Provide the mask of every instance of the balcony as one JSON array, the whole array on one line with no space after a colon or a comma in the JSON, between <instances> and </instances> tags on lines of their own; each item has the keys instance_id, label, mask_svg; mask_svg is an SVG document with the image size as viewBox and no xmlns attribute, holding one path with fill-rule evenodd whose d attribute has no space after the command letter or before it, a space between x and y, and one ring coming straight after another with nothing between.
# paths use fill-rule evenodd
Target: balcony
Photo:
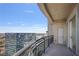
<instances>
[{"instance_id":1,"label":"balcony","mask_svg":"<svg viewBox=\"0 0 79 59\"><path fill-rule=\"evenodd\" d=\"M38 4L38 5L40 9L40 11L41 9L47 18L48 20L48 28L47 35L49 36L46 36L34 41L30 41L28 44L28 42L22 43L23 40L25 36L22 36L25 34L22 34L22 35L18 33L18 35L16 35L10 34L10 38L9 39L14 39L12 40L11 41L13 43L9 44L8 44L11 49L9 49L12 51L13 51L15 52L11 54L10 52L10 54L14 56L68 56L79 55L79 18L78 20L79 16L79 4L72 4L74 3L69 4L69 3L66 4L62 3L64 4L58 3L55 4L51 3L52 4L47 3L45 4ZM6 33L6 38L8 39L8 35ZM16 49L16 46L13 45L16 45L17 42L17 48L19 49ZM7 43L9 43L7 42L11 40L7 40L6 40ZM18 37L17 40L16 42L16 37ZM13 49L14 47L14 50L11 50ZM7 49L9 52L8 48ZM39 27L38 25L37 27ZM8 53L7 55L9 55ZM19 41L21 42L18 42ZM20 44L21 43L23 44Z\"/></svg>"}]
</instances>

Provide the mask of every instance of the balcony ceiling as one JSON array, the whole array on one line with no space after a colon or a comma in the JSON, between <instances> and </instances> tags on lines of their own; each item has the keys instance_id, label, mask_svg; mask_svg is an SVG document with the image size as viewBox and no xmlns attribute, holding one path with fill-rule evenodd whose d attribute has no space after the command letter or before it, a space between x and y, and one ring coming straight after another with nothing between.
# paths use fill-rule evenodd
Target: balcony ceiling
<instances>
[{"instance_id":1,"label":"balcony ceiling","mask_svg":"<svg viewBox=\"0 0 79 59\"><path fill-rule=\"evenodd\" d=\"M45 8L50 17L54 20L66 20L68 16L69 16L76 4L70 3L46 3L48 4L43 4L39 6L45 5L44 6Z\"/></svg>"}]
</instances>

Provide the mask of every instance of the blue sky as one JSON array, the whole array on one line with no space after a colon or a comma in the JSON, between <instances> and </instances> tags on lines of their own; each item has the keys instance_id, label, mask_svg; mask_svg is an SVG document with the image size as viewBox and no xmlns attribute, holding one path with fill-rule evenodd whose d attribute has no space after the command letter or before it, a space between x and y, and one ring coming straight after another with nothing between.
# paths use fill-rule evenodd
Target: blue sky
<instances>
[{"instance_id":1,"label":"blue sky","mask_svg":"<svg viewBox=\"0 0 79 59\"><path fill-rule=\"evenodd\" d=\"M27 3L26 4L14 3L7 3L1 4L0 2L0 32L31 32L35 33L33 32L40 33L47 31L47 18L45 16L42 12L42 10L41 12L37 4L29 3L31 4Z\"/></svg>"}]
</instances>

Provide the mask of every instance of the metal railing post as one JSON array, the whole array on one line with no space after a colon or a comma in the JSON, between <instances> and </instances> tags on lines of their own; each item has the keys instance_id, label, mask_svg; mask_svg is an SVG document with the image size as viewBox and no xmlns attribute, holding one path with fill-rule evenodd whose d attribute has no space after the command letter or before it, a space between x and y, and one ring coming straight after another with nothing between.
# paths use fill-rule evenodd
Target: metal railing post
<instances>
[{"instance_id":1,"label":"metal railing post","mask_svg":"<svg viewBox=\"0 0 79 59\"><path fill-rule=\"evenodd\" d=\"M45 37L44 39L44 54L45 52Z\"/></svg>"},{"instance_id":2,"label":"metal railing post","mask_svg":"<svg viewBox=\"0 0 79 59\"><path fill-rule=\"evenodd\" d=\"M49 37L47 38L48 40L48 48L49 46Z\"/></svg>"}]
</instances>

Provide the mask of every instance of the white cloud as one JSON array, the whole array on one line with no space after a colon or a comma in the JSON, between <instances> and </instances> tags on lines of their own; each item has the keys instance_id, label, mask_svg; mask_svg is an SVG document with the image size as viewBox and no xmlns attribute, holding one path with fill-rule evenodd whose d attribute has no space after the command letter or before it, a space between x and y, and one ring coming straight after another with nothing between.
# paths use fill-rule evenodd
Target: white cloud
<instances>
[{"instance_id":1,"label":"white cloud","mask_svg":"<svg viewBox=\"0 0 79 59\"><path fill-rule=\"evenodd\" d=\"M8 24L13 24L10 22L8 22Z\"/></svg>"},{"instance_id":2,"label":"white cloud","mask_svg":"<svg viewBox=\"0 0 79 59\"><path fill-rule=\"evenodd\" d=\"M10 33L46 33L47 30L47 27L46 26L43 26L43 24L41 24L39 25L39 24L35 24L30 27L29 26L24 26L25 24L23 24L23 23L21 24L22 26L19 26L19 27L11 27L9 26L9 27L0 27L0 33L7 33L7 32L10 32ZM10 22L9 24L11 24ZM23 26L23 27L22 27Z\"/></svg>"},{"instance_id":3,"label":"white cloud","mask_svg":"<svg viewBox=\"0 0 79 59\"><path fill-rule=\"evenodd\" d=\"M32 10L24 10L25 13L34 13L34 11Z\"/></svg>"},{"instance_id":4,"label":"white cloud","mask_svg":"<svg viewBox=\"0 0 79 59\"><path fill-rule=\"evenodd\" d=\"M23 26L26 24L21 24Z\"/></svg>"},{"instance_id":5,"label":"white cloud","mask_svg":"<svg viewBox=\"0 0 79 59\"><path fill-rule=\"evenodd\" d=\"M9 32L12 33L46 33L47 29L47 27L0 27L0 33L5 33Z\"/></svg>"}]
</instances>

